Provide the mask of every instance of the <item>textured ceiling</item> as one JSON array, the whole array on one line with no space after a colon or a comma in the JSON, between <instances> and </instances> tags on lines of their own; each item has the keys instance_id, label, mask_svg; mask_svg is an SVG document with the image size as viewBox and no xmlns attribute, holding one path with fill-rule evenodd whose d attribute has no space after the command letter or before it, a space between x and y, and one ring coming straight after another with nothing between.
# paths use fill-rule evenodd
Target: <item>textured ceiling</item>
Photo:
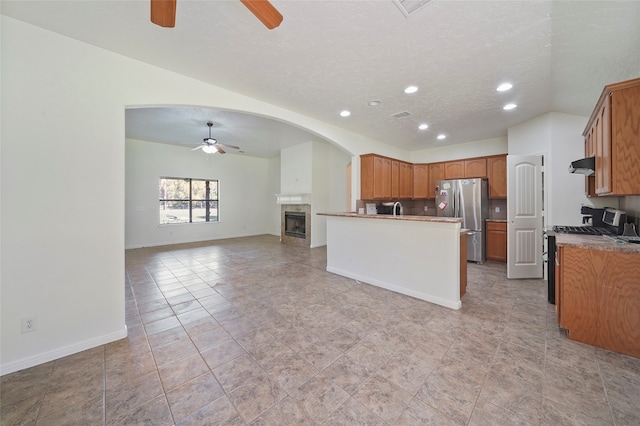
<instances>
[{"instance_id":1,"label":"textured ceiling","mask_svg":"<svg viewBox=\"0 0 640 426\"><path fill-rule=\"evenodd\" d=\"M88 43L277 105L409 150L504 136L507 128L550 111L589 116L603 85L640 76L640 2L586 1L457 1L433 0L406 19L391 0L365 1L271 1L285 18L279 28L269 31L237 0L221 1L178 0L176 28L166 29L150 24L148 0L22 1L2 1L1 7L4 14ZM196 145L207 135L206 120L217 122L212 134L221 142L239 145L248 155L273 156L282 142L286 146L315 138L283 123L239 113L189 108L182 110L129 111L127 115L127 136L168 143ZM509 80L515 87L507 93L495 92L496 85ZM402 91L408 84L418 85L420 91L409 96ZM509 101L519 105L514 111L502 111L502 106ZM159 119L173 121L175 125L161 130ZM250 130L265 125L257 140ZM353 113L346 119L337 114L344 108ZM391 116L404 110L411 115L399 119ZM424 121L431 127L424 132L416 128ZM439 132L448 135L444 143L435 139ZM380 100L379 107L368 106L370 100Z\"/></svg>"}]
</instances>

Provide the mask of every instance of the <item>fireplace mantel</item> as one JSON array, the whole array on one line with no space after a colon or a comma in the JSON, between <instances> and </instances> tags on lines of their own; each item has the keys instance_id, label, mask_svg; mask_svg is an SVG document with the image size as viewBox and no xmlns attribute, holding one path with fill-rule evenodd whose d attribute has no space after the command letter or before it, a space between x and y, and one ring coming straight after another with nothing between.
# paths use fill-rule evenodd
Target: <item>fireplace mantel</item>
<instances>
[{"instance_id":1,"label":"fireplace mantel","mask_svg":"<svg viewBox=\"0 0 640 426\"><path fill-rule=\"evenodd\" d=\"M288 204L294 205L297 204L311 204L311 194L307 193L301 193L297 194L276 194L277 204L285 205Z\"/></svg>"}]
</instances>

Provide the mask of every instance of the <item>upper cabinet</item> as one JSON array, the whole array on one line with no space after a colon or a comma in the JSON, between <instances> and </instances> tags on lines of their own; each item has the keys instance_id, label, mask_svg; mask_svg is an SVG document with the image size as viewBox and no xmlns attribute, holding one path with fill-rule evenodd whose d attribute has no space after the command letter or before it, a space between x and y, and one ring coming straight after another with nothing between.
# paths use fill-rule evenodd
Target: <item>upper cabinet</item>
<instances>
[{"instance_id":1,"label":"upper cabinet","mask_svg":"<svg viewBox=\"0 0 640 426\"><path fill-rule=\"evenodd\" d=\"M605 86L583 134L585 138L585 152L587 156L594 154L596 159L596 169L593 181L596 195L622 196L629 195L640 195L640 78ZM589 192L589 178L587 178L587 192Z\"/></svg>"},{"instance_id":2,"label":"upper cabinet","mask_svg":"<svg viewBox=\"0 0 640 426\"><path fill-rule=\"evenodd\" d=\"M429 173L430 164L413 164L413 198L418 199L434 198L433 191L430 184Z\"/></svg>"},{"instance_id":3,"label":"upper cabinet","mask_svg":"<svg viewBox=\"0 0 640 426\"><path fill-rule=\"evenodd\" d=\"M489 195L490 198L507 198L507 189L506 166L506 155L491 157L486 158L488 173Z\"/></svg>"},{"instance_id":4,"label":"upper cabinet","mask_svg":"<svg viewBox=\"0 0 640 426\"><path fill-rule=\"evenodd\" d=\"M391 198L391 172L392 170L391 159L371 154L361 155L361 199L367 200L380 199L387 199Z\"/></svg>"},{"instance_id":5,"label":"upper cabinet","mask_svg":"<svg viewBox=\"0 0 640 426\"><path fill-rule=\"evenodd\" d=\"M477 158L469 159L464 161L464 178L483 178L487 177L487 162L486 158L482 157L483 158Z\"/></svg>"},{"instance_id":6,"label":"upper cabinet","mask_svg":"<svg viewBox=\"0 0 640 426\"><path fill-rule=\"evenodd\" d=\"M361 199L365 200L388 199L411 199L413 190L412 164L373 154L361 155Z\"/></svg>"},{"instance_id":7,"label":"upper cabinet","mask_svg":"<svg viewBox=\"0 0 640 426\"><path fill-rule=\"evenodd\" d=\"M435 199L435 190L436 182L445 179L445 163L434 163L429 165L429 198Z\"/></svg>"},{"instance_id":8,"label":"upper cabinet","mask_svg":"<svg viewBox=\"0 0 640 426\"><path fill-rule=\"evenodd\" d=\"M465 178L465 161L462 160L458 161L451 161L444 163L444 179L460 179Z\"/></svg>"},{"instance_id":9,"label":"upper cabinet","mask_svg":"<svg viewBox=\"0 0 640 426\"><path fill-rule=\"evenodd\" d=\"M361 155L361 200L420 199L434 199L436 182L444 179L489 178L490 198L506 198L506 155L486 157L471 158L459 160L426 164L413 164L375 154Z\"/></svg>"}]
</instances>

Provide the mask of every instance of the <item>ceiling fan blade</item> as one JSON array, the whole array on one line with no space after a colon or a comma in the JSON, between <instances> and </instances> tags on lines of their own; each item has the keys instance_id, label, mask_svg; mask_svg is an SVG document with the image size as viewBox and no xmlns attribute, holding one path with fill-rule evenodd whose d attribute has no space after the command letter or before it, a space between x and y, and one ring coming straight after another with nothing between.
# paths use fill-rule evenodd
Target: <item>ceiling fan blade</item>
<instances>
[{"instance_id":1,"label":"ceiling fan blade","mask_svg":"<svg viewBox=\"0 0 640 426\"><path fill-rule=\"evenodd\" d=\"M225 154L225 151L218 145L213 146L215 147L220 154Z\"/></svg>"},{"instance_id":2,"label":"ceiling fan blade","mask_svg":"<svg viewBox=\"0 0 640 426\"><path fill-rule=\"evenodd\" d=\"M151 6L151 22L158 25L162 27L166 27L171 28L175 27L176 7L176 0L150 0Z\"/></svg>"},{"instance_id":3,"label":"ceiling fan blade","mask_svg":"<svg viewBox=\"0 0 640 426\"><path fill-rule=\"evenodd\" d=\"M194 151L202 148L202 145L201 145L199 146L198 146L190 150L190 151Z\"/></svg>"},{"instance_id":4,"label":"ceiling fan blade","mask_svg":"<svg viewBox=\"0 0 640 426\"><path fill-rule=\"evenodd\" d=\"M218 146L222 146L227 148L236 149L241 149L237 146L221 143L217 143L216 145Z\"/></svg>"},{"instance_id":5,"label":"ceiling fan blade","mask_svg":"<svg viewBox=\"0 0 640 426\"><path fill-rule=\"evenodd\" d=\"M283 19L283 17L277 9L267 0L239 0L269 29L273 29L279 26Z\"/></svg>"}]
</instances>

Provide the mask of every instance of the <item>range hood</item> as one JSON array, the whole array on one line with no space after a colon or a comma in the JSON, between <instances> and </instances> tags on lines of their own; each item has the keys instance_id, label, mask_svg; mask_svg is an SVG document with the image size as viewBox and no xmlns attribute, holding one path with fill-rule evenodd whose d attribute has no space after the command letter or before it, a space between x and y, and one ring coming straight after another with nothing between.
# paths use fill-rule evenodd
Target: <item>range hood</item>
<instances>
[{"instance_id":1,"label":"range hood","mask_svg":"<svg viewBox=\"0 0 640 426\"><path fill-rule=\"evenodd\" d=\"M568 169L570 173L581 174L586 175L584 176L589 176L595 173L595 157L588 157L576 161L572 161Z\"/></svg>"}]
</instances>

